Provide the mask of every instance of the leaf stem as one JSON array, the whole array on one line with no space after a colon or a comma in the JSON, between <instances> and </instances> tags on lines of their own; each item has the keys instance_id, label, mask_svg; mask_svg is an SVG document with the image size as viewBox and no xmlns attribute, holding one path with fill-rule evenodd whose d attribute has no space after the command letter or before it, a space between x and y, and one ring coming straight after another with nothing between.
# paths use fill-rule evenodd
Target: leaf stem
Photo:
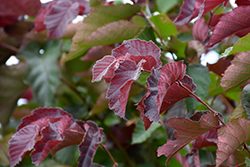
<instances>
[{"instance_id":1,"label":"leaf stem","mask_svg":"<svg viewBox=\"0 0 250 167\"><path fill-rule=\"evenodd\" d=\"M203 101L202 102L201 98L196 95L191 91L184 85L179 81L177 81L178 85L190 93L197 101L201 103L211 111L223 125L226 126L225 122L222 120L217 111L213 110L210 106Z\"/></svg>"},{"instance_id":2,"label":"leaf stem","mask_svg":"<svg viewBox=\"0 0 250 167\"><path fill-rule=\"evenodd\" d=\"M100 145L104 151L106 151L113 163L114 164L113 167L118 167L118 163L115 161L113 157L109 151L106 147L106 146L101 143L100 144Z\"/></svg>"},{"instance_id":3,"label":"leaf stem","mask_svg":"<svg viewBox=\"0 0 250 167\"><path fill-rule=\"evenodd\" d=\"M10 162L11 162L9 154L7 153L3 146L1 142L0 143L0 149L1 149L8 160Z\"/></svg>"},{"instance_id":4,"label":"leaf stem","mask_svg":"<svg viewBox=\"0 0 250 167\"><path fill-rule=\"evenodd\" d=\"M141 13L148 22L158 37L160 38L161 42L164 46L167 46L161 35L157 32L153 24L149 18L148 19L144 11L141 10Z\"/></svg>"},{"instance_id":5,"label":"leaf stem","mask_svg":"<svg viewBox=\"0 0 250 167\"><path fill-rule=\"evenodd\" d=\"M75 86L74 86L63 78L61 76L60 78L61 82L62 82L72 90L76 93L81 100L83 104L86 104L86 100L76 88Z\"/></svg>"},{"instance_id":6,"label":"leaf stem","mask_svg":"<svg viewBox=\"0 0 250 167\"><path fill-rule=\"evenodd\" d=\"M16 53L20 52L21 51L17 48L8 44L0 42L0 46L1 46L12 51Z\"/></svg>"}]
</instances>

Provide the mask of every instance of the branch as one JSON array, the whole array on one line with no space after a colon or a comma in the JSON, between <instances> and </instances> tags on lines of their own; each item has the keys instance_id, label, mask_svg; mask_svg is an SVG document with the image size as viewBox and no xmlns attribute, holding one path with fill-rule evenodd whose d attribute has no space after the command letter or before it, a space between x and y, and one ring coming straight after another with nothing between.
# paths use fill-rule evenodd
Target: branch
<instances>
[{"instance_id":1,"label":"branch","mask_svg":"<svg viewBox=\"0 0 250 167\"><path fill-rule=\"evenodd\" d=\"M141 14L143 15L150 25L156 34L160 39L162 44L165 46L167 46L161 35L157 32L153 24L150 19L148 19L144 11L141 10Z\"/></svg>"},{"instance_id":2,"label":"branch","mask_svg":"<svg viewBox=\"0 0 250 167\"><path fill-rule=\"evenodd\" d=\"M64 78L60 77L60 80L67 86L76 93L83 103L84 104L86 104L86 101L85 96L84 98L78 90L77 90L75 86L74 86L66 80Z\"/></svg>"},{"instance_id":3,"label":"branch","mask_svg":"<svg viewBox=\"0 0 250 167\"><path fill-rule=\"evenodd\" d=\"M118 167L118 163L115 161L113 157L109 151L106 147L106 146L101 143L100 145L104 151L106 151L113 163L114 164L113 167Z\"/></svg>"},{"instance_id":4,"label":"branch","mask_svg":"<svg viewBox=\"0 0 250 167\"><path fill-rule=\"evenodd\" d=\"M211 111L218 119L224 126L226 125L224 121L222 120L217 111L213 110L210 106L203 101L202 102L201 98L196 95L191 91L183 84L179 81L177 81L178 85L190 93L197 101L201 103Z\"/></svg>"},{"instance_id":5,"label":"branch","mask_svg":"<svg viewBox=\"0 0 250 167\"><path fill-rule=\"evenodd\" d=\"M15 47L5 43L0 42L0 46L1 46L16 53L19 53L21 51L19 49Z\"/></svg>"}]
</instances>

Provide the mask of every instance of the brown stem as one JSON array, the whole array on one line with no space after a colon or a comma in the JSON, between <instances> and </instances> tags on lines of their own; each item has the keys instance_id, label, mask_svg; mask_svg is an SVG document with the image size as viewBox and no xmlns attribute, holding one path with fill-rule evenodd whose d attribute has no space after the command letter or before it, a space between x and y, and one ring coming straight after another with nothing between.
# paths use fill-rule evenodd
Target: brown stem
<instances>
[{"instance_id":1,"label":"brown stem","mask_svg":"<svg viewBox=\"0 0 250 167\"><path fill-rule=\"evenodd\" d=\"M187 91L198 101L208 108L218 119L224 126L226 125L224 121L222 120L218 114L218 112L214 110L208 105L203 101L196 95L184 85L179 81L177 81L178 85Z\"/></svg>"},{"instance_id":2,"label":"brown stem","mask_svg":"<svg viewBox=\"0 0 250 167\"><path fill-rule=\"evenodd\" d=\"M247 151L250 155L250 151L246 143L244 142L242 145L245 150L247 150Z\"/></svg>"},{"instance_id":3,"label":"brown stem","mask_svg":"<svg viewBox=\"0 0 250 167\"><path fill-rule=\"evenodd\" d=\"M12 51L16 53L20 52L21 51L17 48L8 44L4 43L0 43L0 47L1 46Z\"/></svg>"},{"instance_id":4,"label":"brown stem","mask_svg":"<svg viewBox=\"0 0 250 167\"><path fill-rule=\"evenodd\" d=\"M104 151L106 151L112 161L114 165L114 167L118 167L118 163L115 161L113 157L109 151L106 147L106 146L101 143L100 144L100 145Z\"/></svg>"},{"instance_id":5,"label":"brown stem","mask_svg":"<svg viewBox=\"0 0 250 167\"><path fill-rule=\"evenodd\" d=\"M165 46L167 46L161 35L157 32L153 24L150 19L148 19L144 11L141 10L141 14L143 15L150 25L156 34L160 39L162 44Z\"/></svg>"},{"instance_id":6,"label":"brown stem","mask_svg":"<svg viewBox=\"0 0 250 167\"><path fill-rule=\"evenodd\" d=\"M0 148L3 152L5 156L6 156L10 163L10 160L11 162L9 154L7 153L5 149L1 143L0 141Z\"/></svg>"},{"instance_id":7,"label":"brown stem","mask_svg":"<svg viewBox=\"0 0 250 167\"><path fill-rule=\"evenodd\" d=\"M64 78L60 77L60 80L72 90L76 93L83 103L84 104L86 104L86 100L81 94L75 87L76 86L74 86L66 80Z\"/></svg>"}]
</instances>

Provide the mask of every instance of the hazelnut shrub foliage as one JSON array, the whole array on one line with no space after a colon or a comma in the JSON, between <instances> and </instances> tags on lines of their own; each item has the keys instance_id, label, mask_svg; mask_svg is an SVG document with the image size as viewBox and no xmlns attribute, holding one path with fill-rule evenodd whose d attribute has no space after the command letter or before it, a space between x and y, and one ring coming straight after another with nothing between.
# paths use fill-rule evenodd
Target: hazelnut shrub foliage
<instances>
[{"instance_id":1,"label":"hazelnut shrub foliage","mask_svg":"<svg viewBox=\"0 0 250 167\"><path fill-rule=\"evenodd\" d=\"M248 166L250 162L250 93L250 37L250 2L246 0L236 0L235 5L231 5L228 0L153 0L134 0L129 4L124 4L120 1L108 2L101 0L55 0L43 4L38 0L2 0L0 7L0 119L1 126L0 137L0 166L76 166L80 167L99 166L143 166L147 167L158 166ZM218 52L219 58L215 64L201 63L211 52ZM20 60L16 65L5 65L11 55ZM75 18L84 15L83 21L72 23ZM21 105L16 103L21 98L27 102Z\"/></svg>"}]
</instances>

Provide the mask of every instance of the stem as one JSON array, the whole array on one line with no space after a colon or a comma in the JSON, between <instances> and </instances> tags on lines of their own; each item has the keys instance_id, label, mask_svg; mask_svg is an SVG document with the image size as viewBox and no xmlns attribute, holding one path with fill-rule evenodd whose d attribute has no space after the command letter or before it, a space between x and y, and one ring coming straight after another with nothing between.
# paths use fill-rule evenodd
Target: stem
<instances>
[{"instance_id":1,"label":"stem","mask_svg":"<svg viewBox=\"0 0 250 167\"><path fill-rule=\"evenodd\" d=\"M104 151L106 151L112 161L114 165L113 167L118 167L118 163L115 161L113 157L109 151L106 147L106 146L101 143L100 144L100 145Z\"/></svg>"},{"instance_id":2,"label":"stem","mask_svg":"<svg viewBox=\"0 0 250 167\"><path fill-rule=\"evenodd\" d=\"M201 103L211 111L218 119L224 126L226 126L225 122L222 120L218 114L219 113L214 110L208 105L203 101L196 95L191 91L184 85L179 81L176 82L179 84L180 88L181 87L190 93L195 99Z\"/></svg>"},{"instance_id":3,"label":"stem","mask_svg":"<svg viewBox=\"0 0 250 167\"><path fill-rule=\"evenodd\" d=\"M10 162L11 162L9 154L8 154L1 143L0 141L0 148L3 152L5 156L6 156L9 161Z\"/></svg>"},{"instance_id":4,"label":"stem","mask_svg":"<svg viewBox=\"0 0 250 167\"><path fill-rule=\"evenodd\" d=\"M85 97L82 96L81 93L77 90L75 86L74 86L63 78L61 77L60 76L60 80L67 86L76 93L83 103L86 104L86 100Z\"/></svg>"},{"instance_id":5,"label":"stem","mask_svg":"<svg viewBox=\"0 0 250 167\"><path fill-rule=\"evenodd\" d=\"M156 34L160 39L162 44L165 46L167 46L161 35L157 32L153 24L150 19L148 19L144 11L141 10L141 14L143 15L150 25Z\"/></svg>"},{"instance_id":6,"label":"stem","mask_svg":"<svg viewBox=\"0 0 250 167\"><path fill-rule=\"evenodd\" d=\"M16 53L20 52L21 51L17 48L8 44L4 43L0 43L0 47L1 46L12 51Z\"/></svg>"},{"instance_id":7,"label":"stem","mask_svg":"<svg viewBox=\"0 0 250 167\"><path fill-rule=\"evenodd\" d=\"M247 151L250 155L250 151L246 143L244 142L242 145L245 150L247 150Z\"/></svg>"},{"instance_id":8,"label":"stem","mask_svg":"<svg viewBox=\"0 0 250 167\"><path fill-rule=\"evenodd\" d=\"M134 167L135 165L134 166L133 162L123 147L111 132L110 135L110 136L113 141L118 148L120 150L127 160L127 162L128 162L130 167Z\"/></svg>"}]
</instances>

